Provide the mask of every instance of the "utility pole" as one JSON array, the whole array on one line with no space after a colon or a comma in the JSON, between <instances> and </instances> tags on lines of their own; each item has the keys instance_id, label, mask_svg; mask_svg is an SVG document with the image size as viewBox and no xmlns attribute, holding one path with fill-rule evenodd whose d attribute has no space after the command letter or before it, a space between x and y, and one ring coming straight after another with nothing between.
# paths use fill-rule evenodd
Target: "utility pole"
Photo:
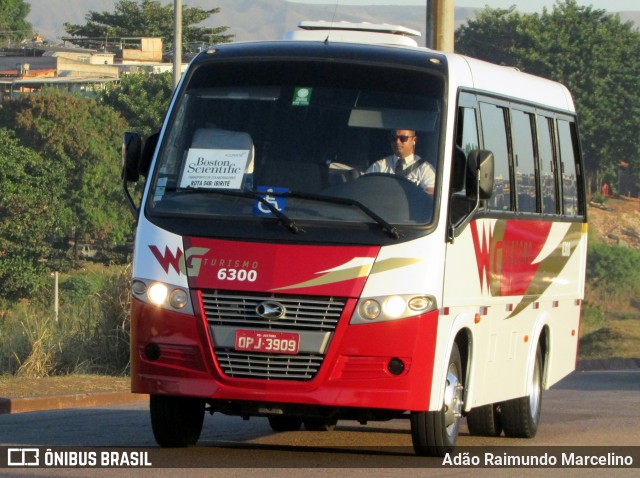
<instances>
[{"instance_id":1,"label":"utility pole","mask_svg":"<svg viewBox=\"0 0 640 478\"><path fill-rule=\"evenodd\" d=\"M182 58L182 0L174 0L174 37L173 60L173 84L175 90L181 78Z\"/></svg>"},{"instance_id":2,"label":"utility pole","mask_svg":"<svg viewBox=\"0 0 640 478\"><path fill-rule=\"evenodd\" d=\"M454 0L427 0L426 46L432 49L450 53L454 52Z\"/></svg>"}]
</instances>

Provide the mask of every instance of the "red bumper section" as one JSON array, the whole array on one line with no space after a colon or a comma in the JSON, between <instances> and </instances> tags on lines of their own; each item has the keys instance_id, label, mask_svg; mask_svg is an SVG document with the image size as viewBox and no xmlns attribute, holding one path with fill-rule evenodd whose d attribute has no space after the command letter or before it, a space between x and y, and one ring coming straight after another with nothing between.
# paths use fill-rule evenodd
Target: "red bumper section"
<instances>
[{"instance_id":1,"label":"red bumper section","mask_svg":"<svg viewBox=\"0 0 640 478\"><path fill-rule=\"evenodd\" d=\"M316 376L308 381L231 378L225 375L216 361L206 319L199 314L195 317L167 311L133 299L131 333L131 361L132 391L138 393L201 397L216 400L266 402L338 407L372 408L419 411L427 410L431 388L438 315L437 310L421 316L394 321L357 325L348 324L356 300L349 301L329 346L323 362Z\"/></svg>"}]
</instances>

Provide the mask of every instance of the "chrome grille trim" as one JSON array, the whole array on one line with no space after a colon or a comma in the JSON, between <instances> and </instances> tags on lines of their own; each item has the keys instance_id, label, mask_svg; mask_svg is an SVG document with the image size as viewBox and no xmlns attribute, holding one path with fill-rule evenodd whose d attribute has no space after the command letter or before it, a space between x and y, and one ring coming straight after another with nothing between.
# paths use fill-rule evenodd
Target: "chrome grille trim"
<instances>
[{"instance_id":1,"label":"chrome grille trim","mask_svg":"<svg viewBox=\"0 0 640 478\"><path fill-rule=\"evenodd\" d=\"M201 292L204 312L209 325L216 359L224 374L230 377L276 380L309 381L317 375L324 358L324 352L336 328L346 303L346 298L268 294L264 293L205 290ZM237 351L233 348L237 329L267 330L300 333L300 352L294 355L284 354L256 353ZM267 319L259 316L256 310L257 306L263 301L275 301L283 305L286 311L283 317L275 319Z\"/></svg>"},{"instance_id":2,"label":"chrome grille trim","mask_svg":"<svg viewBox=\"0 0 640 478\"><path fill-rule=\"evenodd\" d=\"M269 294L247 293L238 293L223 291L203 291L202 296L204 311L210 325L219 325L261 329L283 329L291 331L302 331L306 330L321 331L334 331L341 315L346 301L342 298L325 297L293 296ZM268 300L281 302L286 308L286 315L279 319L268 320L261 317L256 313L256 307L262 302Z\"/></svg>"},{"instance_id":3,"label":"chrome grille trim","mask_svg":"<svg viewBox=\"0 0 640 478\"><path fill-rule=\"evenodd\" d=\"M227 376L235 378L246 378L292 380L307 381L312 379L318 371L322 363L324 356L319 354L301 354L295 355L273 354L255 354L240 352L228 349L216 350L216 356L220 365Z\"/></svg>"}]
</instances>

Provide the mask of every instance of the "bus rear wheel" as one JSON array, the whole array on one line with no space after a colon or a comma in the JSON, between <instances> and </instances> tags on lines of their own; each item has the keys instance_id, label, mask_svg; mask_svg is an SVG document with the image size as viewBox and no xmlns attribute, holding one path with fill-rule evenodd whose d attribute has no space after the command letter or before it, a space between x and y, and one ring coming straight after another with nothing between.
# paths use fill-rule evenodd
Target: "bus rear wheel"
<instances>
[{"instance_id":1,"label":"bus rear wheel","mask_svg":"<svg viewBox=\"0 0 640 478\"><path fill-rule=\"evenodd\" d=\"M150 395L150 414L153 433L156 441L161 447L185 447L195 445L199 438L204 420L205 404L204 400L190 397L180 397L160 395Z\"/></svg>"},{"instance_id":2,"label":"bus rear wheel","mask_svg":"<svg viewBox=\"0 0 640 478\"><path fill-rule=\"evenodd\" d=\"M304 424L306 430L311 431L333 431L337 423L337 419L312 418L307 418L303 420Z\"/></svg>"},{"instance_id":3,"label":"bus rear wheel","mask_svg":"<svg viewBox=\"0 0 640 478\"><path fill-rule=\"evenodd\" d=\"M470 434L478 436L496 437L501 435L502 429L501 419L498 404L488 404L483 406L473 408L467 415L467 424Z\"/></svg>"},{"instance_id":4,"label":"bus rear wheel","mask_svg":"<svg viewBox=\"0 0 640 478\"><path fill-rule=\"evenodd\" d=\"M426 456L443 456L454 449L457 439L459 430L463 400L462 369L460 353L457 344L454 343L448 363L446 380L444 386L444 398L442 407L440 411L411 412L411 429L413 446L416 454Z\"/></svg>"},{"instance_id":5,"label":"bus rear wheel","mask_svg":"<svg viewBox=\"0 0 640 478\"><path fill-rule=\"evenodd\" d=\"M540 345L538 345L531 375L530 394L527 396L506 401L501 404L501 421L506 436L514 438L532 438L536 435L541 413L542 389L542 372L543 368L542 359L542 354Z\"/></svg>"}]
</instances>

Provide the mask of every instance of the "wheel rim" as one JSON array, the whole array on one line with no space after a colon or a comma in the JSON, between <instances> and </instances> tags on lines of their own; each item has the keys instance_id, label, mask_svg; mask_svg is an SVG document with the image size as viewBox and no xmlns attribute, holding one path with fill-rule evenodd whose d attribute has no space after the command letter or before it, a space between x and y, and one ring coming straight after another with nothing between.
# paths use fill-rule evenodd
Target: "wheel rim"
<instances>
[{"instance_id":1,"label":"wheel rim","mask_svg":"<svg viewBox=\"0 0 640 478\"><path fill-rule=\"evenodd\" d=\"M461 415L462 403L462 394L463 388L458 376L459 376L459 372L455 364L450 364L447 376L444 400L444 408L445 426L449 436L455 435Z\"/></svg>"},{"instance_id":2,"label":"wheel rim","mask_svg":"<svg viewBox=\"0 0 640 478\"><path fill-rule=\"evenodd\" d=\"M529 396L529 403L531 415L534 419L537 417L540 410L541 384L540 369L539 362L540 361L536 360L533 373L532 375L531 392Z\"/></svg>"}]
</instances>

